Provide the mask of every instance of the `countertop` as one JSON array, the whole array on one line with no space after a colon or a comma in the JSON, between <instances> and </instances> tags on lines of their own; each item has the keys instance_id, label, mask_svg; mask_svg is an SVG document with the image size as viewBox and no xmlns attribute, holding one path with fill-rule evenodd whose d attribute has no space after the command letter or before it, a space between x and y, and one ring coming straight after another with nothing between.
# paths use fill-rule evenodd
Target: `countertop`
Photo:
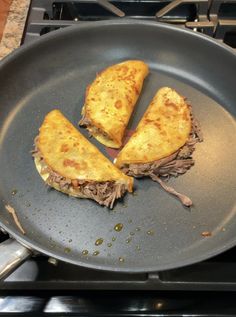
<instances>
[{"instance_id":1,"label":"countertop","mask_svg":"<svg viewBox=\"0 0 236 317\"><path fill-rule=\"evenodd\" d=\"M10 53L15 49L20 46L21 41L29 6L30 4L30 0L0 0L3 1L0 8L2 15L0 13L1 24L3 29L0 35L1 40L0 41L0 59L1 59ZM7 9L8 11L5 22L4 16Z\"/></svg>"}]
</instances>

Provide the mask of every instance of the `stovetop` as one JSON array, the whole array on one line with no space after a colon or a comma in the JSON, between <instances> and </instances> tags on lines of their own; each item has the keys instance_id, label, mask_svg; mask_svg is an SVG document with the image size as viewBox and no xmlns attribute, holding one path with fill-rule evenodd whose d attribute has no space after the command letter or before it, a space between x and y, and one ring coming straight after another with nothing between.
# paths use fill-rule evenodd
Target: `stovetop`
<instances>
[{"instance_id":1,"label":"stovetop","mask_svg":"<svg viewBox=\"0 0 236 317\"><path fill-rule=\"evenodd\" d=\"M66 314L76 316L196 316L236 316L236 310L235 300L236 292L236 247L212 259L190 266L167 271L145 274L130 274L102 272L75 266L61 262L56 265L52 264L48 258L41 256L28 260L6 279L0 283L0 316L10 313L14 314L27 313L31 316L36 316L58 314Z\"/></svg>"},{"instance_id":2,"label":"stovetop","mask_svg":"<svg viewBox=\"0 0 236 317\"><path fill-rule=\"evenodd\" d=\"M224 42L234 48L236 48L236 0L176 0L172 1L168 0L111 0L107 6L107 0L78 0L74 1L68 0L61 1L49 0L32 0L23 38L22 43L33 41L42 35L60 28L76 24L80 24L86 21L93 21L125 18L138 19L142 19L174 24L182 27L186 27L211 36L219 40Z\"/></svg>"},{"instance_id":3,"label":"stovetop","mask_svg":"<svg viewBox=\"0 0 236 317\"><path fill-rule=\"evenodd\" d=\"M186 315L193 316L236 316L235 298L236 294L236 248L209 260L191 266L160 272L141 274L131 274L102 272L75 266L41 256L34 257L27 261L3 281L0 282L0 316L12 313L16 315L20 313L32 316L49 314L83 316L181 316ZM216 0L212 1L200 0L177 0L173 1L159 0L117 0L109 1L115 6L109 6L102 0L80 0L74 1L32 0L22 42L22 44L35 40L42 35L60 28L89 21L126 18L151 20L175 24L181 27L187 27L211 36L236 48L236 0ZM8 237L0 233L0 242Z\"/></svg>"}]
</instances>

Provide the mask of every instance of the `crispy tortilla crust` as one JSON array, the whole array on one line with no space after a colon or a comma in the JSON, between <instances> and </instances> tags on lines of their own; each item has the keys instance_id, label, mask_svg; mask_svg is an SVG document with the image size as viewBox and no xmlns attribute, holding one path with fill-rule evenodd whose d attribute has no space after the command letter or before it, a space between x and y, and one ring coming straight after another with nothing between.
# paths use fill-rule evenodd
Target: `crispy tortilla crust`
<instances>
[{"instance_id":1,"label":"crispy tortilla crust","mask_svg":"<svg viewBox=\"0 0 236 317\"><path fill-rule=\"evenodd\" d=\"M169 156L174 153L185 144L191 131L191 116L190 109L184 98L178 94L175 90L167 87L163 87L157 92L138 125L134 133L128 142L120 152L117 157L115 164L118 168L125 164L133 164L153 162Z\"/></svg>"},{"instance_id":2,"label":"crispy tortilla crust","mask_svg":"<svg viewBox=\"0 0 236 317\"><path fill-rule=\"evenodd\" d=\"M59 110L54 110L47 114L42 125L39 130L39 135L37 141L37 146L44 160L45 164L55 172L66 178L74 180L82 180L102 182L109 181L114 181L121 184L125 184L129 192L132 192L133 182L133 178L125 175L117 168L92 144L66 119Z\"/></svg>"},{"instance_id":3,"label":"crispy tortilla crust","mask_svg":"<svg viewBox=\"0 0 236 317\"><path fill-rule=\"evenodd\" d=\"M141 91L144 80L148 73L148 66L143 61L135 60L129 60L119 64L113 65L99 73L93 83L87 87L84 105L82 111L82 115L83 117L80 122L80 125L86 126L90 133L92 135L100 142L108 147L117 148L121 147L123 136L133 110Z\"/></svg>"}]
</instances>

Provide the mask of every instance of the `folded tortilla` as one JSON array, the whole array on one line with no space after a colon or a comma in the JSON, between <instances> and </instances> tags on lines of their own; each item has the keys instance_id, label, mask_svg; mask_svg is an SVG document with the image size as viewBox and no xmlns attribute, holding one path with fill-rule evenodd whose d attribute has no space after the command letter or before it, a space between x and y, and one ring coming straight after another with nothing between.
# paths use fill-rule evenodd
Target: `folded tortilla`
<instances>
[{"instance_id":1,"label":"folded tortilla","mask_svg":"<svg viewBox=\"0 0 236 317\"><path fill-rule=\"evenodd\" d=\"M126 191L132 192L133 182L133 178L125 175L117 168L92 144L67 120L59 110L54 110L47 114L42 125L39 130L39 134L35 140L35 148L33 154L38 172L47 184L64 193L77 197L94 199L100 204L112 208L115 200L123 196Z\"/></svg>"},{"instance_id":2,"label":"folded tortilla","mask_svg":"<svg viewBox=\"0 0 236 317\"><path fill-rule=\"evenodd\" d=\"M188 206L192 205L192 201L186 196L177 192L172 188L166 185L160 177L168 179L171 175L175 177L186 172L194 163L192 156L196 143L203 140L201 134L200 127L197 121L193 116L191 106L187 104L186 100L173 89L164 87L157 92L138 125L134 133L131 137L128 142L120 152L115 160L115 165L128 175L136 177L148 176L159 183L165 190L179 198L184 205Z\"/></svg>"},{"instance_id":3,"label":"folded tortilla","mask_svg":"<svg viewBox=\"0 0 236 317\"><path fill-rule=\"evenodd\" d=\"M147 109L144 115L138 125L134 133L117 157L115 165L120 168L123 164L142 163L147 163L162 159L174 153L185 144L189 136L191 129L191 118L189 106L185 101L183 97L179 95L176 91L168 87L164 87L157 92Z\"/></svg>"},{"instance_id":4,"label":"folded tortilla","mask_svg":"<svg viewBox=\"0 0 236 317\"><path fill-rule=\"evenodd\" d=\"M142 88L144 80L148 73L148 65L139 60L129 60L124 62L111 66L99 73L91 85L87 87L85 101L82 111L82 118L79 124L86 127L92 136L100 142L108 147L115 148L121 147L124 133Z\"/></svg>"}]
</instances>

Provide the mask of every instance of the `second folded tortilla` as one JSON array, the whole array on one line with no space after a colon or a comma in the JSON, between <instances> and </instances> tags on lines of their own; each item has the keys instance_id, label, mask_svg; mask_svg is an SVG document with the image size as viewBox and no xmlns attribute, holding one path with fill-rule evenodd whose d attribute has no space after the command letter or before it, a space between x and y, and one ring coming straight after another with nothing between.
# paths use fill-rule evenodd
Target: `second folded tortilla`
<instances>
[{"instance_id":1,"label":"second folded tortilla","mask_svg":"<svg viewBox=\"0 0 236 317\"><path fill-rule=\"evenodd\" d=\"M177 193L173 188L167 186L160 177L168 179L171 176L177 176L186 172L194 163L192 156L196 143L202 141L201 131L197 121L193 116L191 107L182 96L178 94L175 90L168 87L163 87L157 92L138 125L134 133L131 137L128 142L120 152L115 161L115 165L128 175L138 177L149 176L155 181L159 182L162 187L169 192L179 197L184 205L189 206L193 203L187 196Z\"/></svg>"},{"instance_id":2,"label":"second folded tortilla","mask_svg":"<svg viewBox=\"0 0 236 317\"><path fill-rule=\"evenodd\" d=\"M144 80L148 73L148 66L143 61L137 60L129 60L124 62L111 66L99 73L91 85L87 87L85 102L82 111L83 118L81 120L79 124L86 127L92 136L94 137L100 142L108 147L115 148L121 148L124 133L142 88Z\"/></svg>"}]
</instances>

